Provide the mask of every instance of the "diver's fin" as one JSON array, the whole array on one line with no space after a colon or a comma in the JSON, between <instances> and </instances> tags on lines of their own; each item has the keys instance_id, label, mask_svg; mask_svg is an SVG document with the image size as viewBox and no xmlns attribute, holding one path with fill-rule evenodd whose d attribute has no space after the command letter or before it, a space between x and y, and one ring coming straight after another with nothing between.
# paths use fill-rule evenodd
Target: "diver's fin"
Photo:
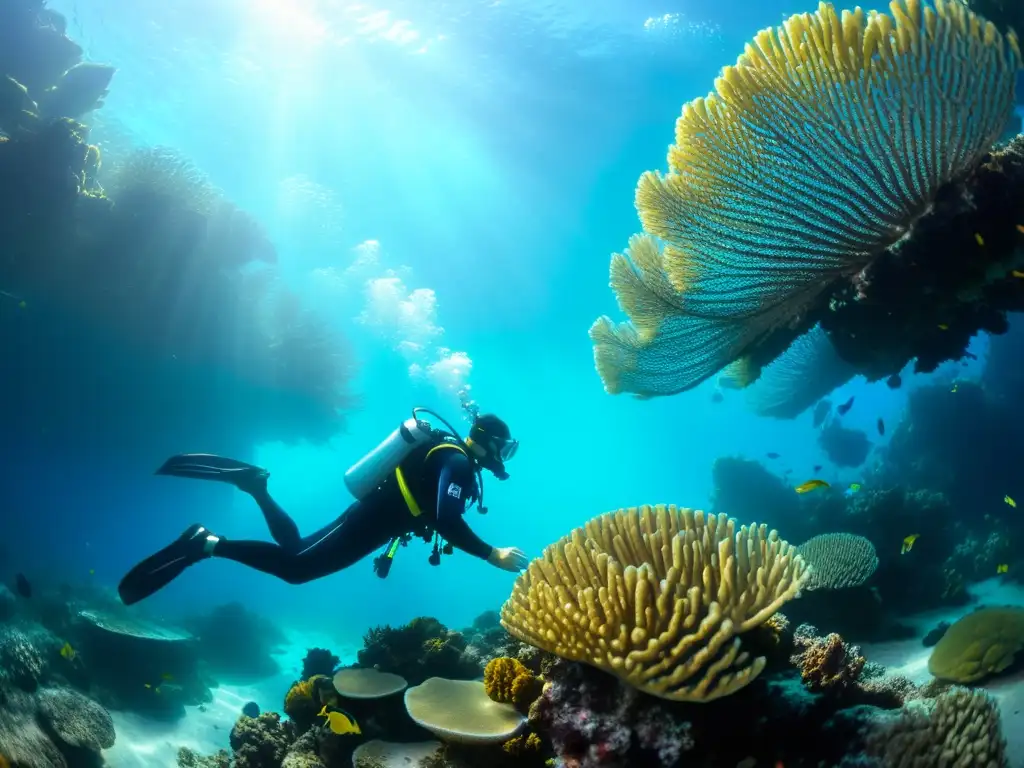
<instances>
[{"instance_id":1,"label":"diver's fin","mask_svg":"<svg viewBox=\"0 0 1024 768\"><path fill-rule=\"evenodd\" d=\"M265 484L270 472L262 468L237 460L212 454L178 454L167 459L161 467L156 470L155 474L189 478L221 481L234 485L244 491L250 492Z\"/></svg>"},{"instance_id":2,"label":"diver's fin","mask_svg":"<svg viewBox=\"0 0 1024 768\"><path fill-rule=\"evenodd\" d=\"M191 565L211 555L213 546L219 539L199 524L194 524L187 529L172 543L144 560L131 569L119 584L118 591L124 605L131 605L155 593L173 580Z\"/></svg>"}]
</instances>

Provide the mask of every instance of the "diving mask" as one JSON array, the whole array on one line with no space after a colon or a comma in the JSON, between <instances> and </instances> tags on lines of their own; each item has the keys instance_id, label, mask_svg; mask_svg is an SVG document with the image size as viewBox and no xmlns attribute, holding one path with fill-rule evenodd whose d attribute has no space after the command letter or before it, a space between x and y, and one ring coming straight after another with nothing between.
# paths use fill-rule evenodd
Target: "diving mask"
<instances>
[{"instance_id":1,"label":"diving mask","mask_svg":"<svg viewBox=\"0 0 1024 768\"><path fill-rule=\"evenodd\" d=\"M498 458L503 462L507 462L513 458L517 452L519 444L518 440L510 438L502 438L492 437L491 439L496 446Z\"/></svg>"}]
</instances>

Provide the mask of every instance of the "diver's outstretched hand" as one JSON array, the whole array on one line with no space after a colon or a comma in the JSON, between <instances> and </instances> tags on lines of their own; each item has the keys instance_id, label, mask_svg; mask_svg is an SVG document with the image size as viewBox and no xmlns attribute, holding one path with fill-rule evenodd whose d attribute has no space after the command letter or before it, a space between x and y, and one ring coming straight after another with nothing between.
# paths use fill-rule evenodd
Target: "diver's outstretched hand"
<instances>
[{"instance_id":1,"label":"diver's outstretched hand","mask_svg":"<svg viewBox=\"0 0 1024 768\"><path fill-rule=\"evenodd\" d=\"M522 550L514 547L507 547L505 548L493 548L487 561L493 565L504 570L516 573L526 568L529 563L529 559Z\"/></svg>"}]
</instances>

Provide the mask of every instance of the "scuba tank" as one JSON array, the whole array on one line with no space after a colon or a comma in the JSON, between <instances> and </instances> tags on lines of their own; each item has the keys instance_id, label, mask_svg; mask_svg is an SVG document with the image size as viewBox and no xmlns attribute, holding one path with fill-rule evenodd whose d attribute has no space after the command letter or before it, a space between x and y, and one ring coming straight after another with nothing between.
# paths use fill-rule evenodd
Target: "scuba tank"
<instances>
[{"instance_id":1,"label":"scuba tank","mask_svg":"<svg viewBox=\"0 0 1024 768\"><path fill-rule=\"evenodd\" d=\"M409 455L414 449L436 439L429 423L417 418L415 409L413 416L406 420L376 447L345 472L344 481L349 492L357 499L362 499L382 484Z\"/></svg>"}]
</instances>

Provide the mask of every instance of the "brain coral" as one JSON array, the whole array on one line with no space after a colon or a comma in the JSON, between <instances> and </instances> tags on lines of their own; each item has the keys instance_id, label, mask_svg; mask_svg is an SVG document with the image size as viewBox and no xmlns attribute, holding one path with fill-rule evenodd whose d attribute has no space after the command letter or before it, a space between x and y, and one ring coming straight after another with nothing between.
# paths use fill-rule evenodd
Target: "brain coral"
<instances>
[{"instance_id":1,"label":"brain coral","mask_svg":"<svg viewBox=\"0 0 1024 768\"><path fill-rule=\"evenodd\" d=\"M95 752L112 747L115 741L115 733L113 721L109 713L100 705L72 689L62 688L41 689L37 697L40 714L56 735L65 743L73 747L79 747Z\"/></svg>"},{"instance_id":2,"label":"brain coral","mask_svg":"<svg viewBox=\"0 0 1024 768\"><path fill-rule=\"evenodd\" d=\"M950 627L935 646L929 659L928 666L930 673L940 679L960 683L970 683L992 674L997 674L1010 666L1016 653L1024 646L1024 608L1014 606L982 608L962 617Z\"/></svg>"},{"instance_id":3,"label":"brain coral","mask_svg":"<svg viewBox=\"0 0 1024 768\"><path fill-rule=\"evenodd\" d=\"M763 525L739 526L725 515L706 515L701 511L661 505L619 510L596 517L553 544L518 577L513 592L502 608L502 623L513 636L567 659L586 662L612 673L641 690L666 699L704 702L731 694L753 680L764 668L765 658L751 658L737 636L762 624L786 602L796 596L807 575L804 563L791 546Z\"/></svg>"},{"instance_id":4,"label":"brain coral","mask_svg":"<svg viewBox=\"0 0 1024 768\"><path fill-rule=\"evenodd\" d=\"M809 311L827 303L830 290L848 283L907 233L947 182L974 168L999 136L1012 111L1020 54L1015 34L1004 34L956 0L893 0L889 15L857 9L840 13L832 4L821 3L816 13L794 15L778 28L762 30L715 82L715 93L685 105L668 155L669 173L644 173L636 190L636 204L645 233L632 239L627 250L611 259L611 285L629 322L618 324L603 316L591 328L596 367L608 393L632 392L651 397L688 390L733 362L738 384L749 383L793 338L810 329Z\"/></svg>"},{"instance_id":5,"label":"brain coral","mask_svg":"<svg viewBox=\"0 0 1024 768\"><path fill-rule=\"evenodd\" d=\"M871 541L862 536L846 533L829 533L813 537L796 549L812 569L806 589L839 589L859 586L866 582L875 572L879 562L875 548Z\"/></svg>"}]
</instances>

